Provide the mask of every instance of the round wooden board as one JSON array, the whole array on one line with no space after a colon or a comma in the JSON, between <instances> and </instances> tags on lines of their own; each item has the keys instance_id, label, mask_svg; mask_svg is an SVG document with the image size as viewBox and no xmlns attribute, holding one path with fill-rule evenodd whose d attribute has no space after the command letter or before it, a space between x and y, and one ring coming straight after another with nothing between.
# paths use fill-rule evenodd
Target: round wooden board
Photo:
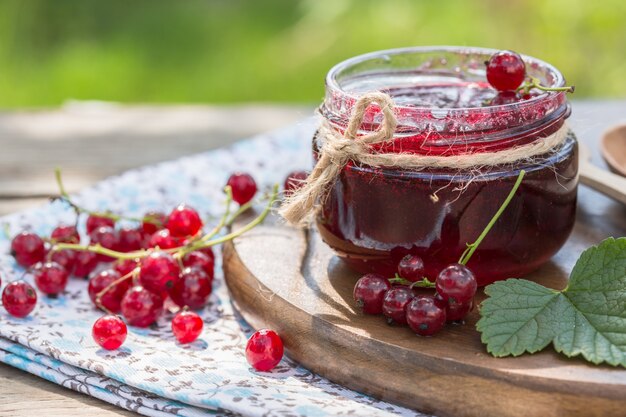
<instances>
[{"instance_id":1,"label":"round wooden board","mask_svg":"<svg viewBox=\"0 0 626 417\"><path fill-rule=\"evenodd\" d=\"M626 415L626 370L607 366L592 366L579 359L566 359L549 348L538 354L496 359L488 354L475 328L478 312L473 311L464 325L449 325L435 337L418 337L407 328L388 326L381 316L364 316L355 310L351 292L358 275L346 267L321 240L316 230L302 231L284 225L272 218L265 224L224 246L224 271L233 301L246 320L256 328L268 327L276 330L282 337L289 356L311 370L335 382L381 399L440 416L619 416ZM528 278L554 288L564 288L569 272L582 251L607 237L626 235L626 208L592 191L581 187L578 218L573 234L563 249L547 264Z\"/></svg>"}]
</instances>

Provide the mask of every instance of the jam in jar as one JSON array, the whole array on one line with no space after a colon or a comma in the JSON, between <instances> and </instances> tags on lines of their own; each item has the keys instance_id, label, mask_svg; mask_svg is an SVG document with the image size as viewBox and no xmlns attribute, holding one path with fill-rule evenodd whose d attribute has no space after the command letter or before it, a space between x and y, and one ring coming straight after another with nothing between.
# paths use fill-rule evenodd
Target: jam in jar
<instances>
[{"instance_id":1,"label":"jam in jar","mask_svg":"<svg viewBox=\"0 0 626 417\"><path fill-rule=\"evenodd\" d=\"M399 261L407 254L416 254L424 259L427 277L432 280L447 265L458 261L467 244L475 241L507 196L522 169L527 174L513 199L468 263L481 286L505 278L524 276L548 261L566 241L574 225L577 188L577 141L571 133L565 140L545 154L521 159L513 163L478 166L471 169L443 168L427 168L416 170L361 165L350 162L342 170L317 215L317 226L324 241L352 268L361 272L376 272L389 276L394 276ZM561 129L571 111L564 92L536 92L522 99L504 103L486 81L484 63L496 50L476 48L439 47L401 49L378 52L349 59L333 67L326 78L326 96L319 112L337 132L344 132L358 96L371 91L381 91L390 95L395 103L394 113L398 122L393 139L375 147L379 151L455 157L478 152L497 152L542 140ZM544 86L557 87L565 85L564 78L553 66L531 57L523 56L528 75L539 79ZM360 135L378 129L382 119L380 108L372 104L364 115ZM321 146L321 138L314 137L314 150Z\"/></svg>"}]
</instances>

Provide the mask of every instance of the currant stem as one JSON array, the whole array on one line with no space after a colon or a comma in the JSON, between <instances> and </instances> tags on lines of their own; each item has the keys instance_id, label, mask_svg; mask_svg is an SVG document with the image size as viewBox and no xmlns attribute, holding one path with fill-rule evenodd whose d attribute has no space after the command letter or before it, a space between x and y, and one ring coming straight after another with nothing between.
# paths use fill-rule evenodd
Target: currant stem
<instances>
[{"instance_id":1,"label":"currant stem","mask_svg":"<svg viewBox=\"0 0 626 417\"><path fill-rule=\"evenodd\" d=\"M262 212L254 219L246 225L235 231L213 240L196 242L188 246L179 249L179 253L181 257L193 251L213 246L233 239L243 234L252 229L264 221L264 220L270 212L272 207L278 196L278 184L274 184L271 195L268 203Z\"/></svg>"},{"instance_id":2,"label":"currant stem","mask_svg":"<svg viewBox=\"0 0 626 417\"><path fill-rule=\"evenodd\" d=\"M541 85L540 80L534 77L531 77L531 82L529 83L527 82L518 88L518 91L523 91L527 94L532 88L536 88L543 91L557 91L557 92L561 91L565 92L574 93L575 90L575 86L553 87L548 87Z\"/></svg>"},{"instance_id":3,"label":"currant stem","mask_svg":"<svg viewBox=\"0 0 626 417\"><path fill-rule=\"evenodd\" d=\"M459 264L466 265L475 251L507 207L518 189L526 173L525 170L521 170L513 187L504 201L485 228L474 243L468 244L466 249L461 256L459 260Z\"/></svg>"},{"instance_id":4,"label":"currant stem","mask_svg":"<svg viewBox=\"0 0 626 417\"><path fill-rule=\"evenodd\" d=\"M92 211L80 206L73 201L67 192L62 181L61 169L57 168L55 170L55 176L60 195L60 199L68 203L78 213L85 213L89 215L111 219L115 221L124 220L134 221L139 223L146 222L160 226L160 222L156 219L154 219L149 216L142 218L123 216L108 212L102 212Z\"/></svg>"},{"instance_id":5,"label":"currant stem","mask_svg":"<svg viewBox=\"0 0 626 417\"><path fill-rule=\"evenodd\" d=\"M407 285L411 288L417 287L424 288L434 288L436 283L430 282L425 276L422 280L413 282L405 279L396 274L395 278L389 278L389 282L393 284Z\"/></svg>"},{"instance_id":6,"label":"currant stem","mask_svg":"<svg viewBox=\"0 0 626 417\"><path fill-rule=\"evenodd\" d=\"M105 248L99 245L87 245L63 243L56 243L50 252L66 249L82 251L87 251L119 259L127 260L128 259L133 259L147 256L151 252L148 250L142 250L131 252L126 253L113 250Z\"/></svg>"},{"instance_id":7,"label":"currant stem","mask_svg":"<svg viewBox=\"0 0 626 417\"><path fill-rule=\"evenodd\" d=\"M232 187L227 185L224 189L225 195L226 193L225 211L219 222L213 229L213 230L206 235L199 239L199 241L206 241L210 239L219 233L219 232L227 223L228 216L230 215L230 211L232 200Z\"/></svg>"}]
</instances>

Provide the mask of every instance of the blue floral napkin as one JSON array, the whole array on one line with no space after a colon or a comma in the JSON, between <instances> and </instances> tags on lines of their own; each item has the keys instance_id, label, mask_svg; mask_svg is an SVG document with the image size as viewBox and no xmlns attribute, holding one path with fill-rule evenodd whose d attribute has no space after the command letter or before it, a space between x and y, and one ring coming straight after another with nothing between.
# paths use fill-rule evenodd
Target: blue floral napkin
<instances>
[{"instance_id":1,"label":"blue floral napkin","mask_svg":"<svg viewBox=\"0 0 626 417\"><path fill-rule=\"evenodd\" d=\"M334 415L393 416L423 416L416 412L374 399L347 389L312 373L286 358L270 373L257 372L248 366L244 354L245 343L250 330L234 310L219 271L209 305L201 313L205 321L205 328L200 338L190 345L178 345L170 332L170 317L163 317L155 327L146 329L132 328L123 347L115 351L104 351L91 338L91 325L102 313L93 307L87 294L85 281L72 279L65 294L57 299L50 299L40 295L37 307L26 320L13 318L0 308L0 360L51 381L136 412L151 416L181 415L186 416L224 415L269 416L285 415L318 416ZM282 181L289 171L310 167L310 144L315 122L309 120L288 128L239 143L231 147L132 171L100 183L75 197L81 205L97 210L108 209L138 216L148 210L166 210L184 201L216 219L223 210L223 186L230 173L241 170L253 173L258 183L265 186ZM47 235L58 223L73 223L73 213L62 203L56 202L35 209L0 219L14 234L26 228ZM0 274L3 283L22 275L9 253L10 239L0 236Z\"/></svg>"}]
</instances>

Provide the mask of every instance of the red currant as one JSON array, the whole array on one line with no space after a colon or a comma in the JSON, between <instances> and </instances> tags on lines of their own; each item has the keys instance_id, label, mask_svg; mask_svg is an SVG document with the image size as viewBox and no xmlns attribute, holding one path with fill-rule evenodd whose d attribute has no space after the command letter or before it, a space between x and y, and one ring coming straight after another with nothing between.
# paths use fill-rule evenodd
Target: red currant
<instances>
[{"instance_id":1,"label":"red currant","mask_svg":"<svg viewBox=\"0 0 626 417\"><path fill-rule=\"evenodd\" d=\"M468 302L460 303L450 303L446 301L437 293L435 296L435 301L438 306L446 310L446 318L448 322L455 321L459 321L464 319L467 315L473 308L473 299Z\"/></svg>"},{"instance_id":2,"label":"red currant","mask_svg":"<svg viewBox=\"0 0 626 417\"><path fill-rule=\"evenodd\" d=\"M171 324L174 335L180 344L190 343L196 340L201 333L203 328L203 321L199 315L194 312L188 311L181 311L173 319Z\"/></svg>"},{"instance_id":3,"label":"red currant","mask_svg":"<svg viewBox=\"0 0 626 417\"><path fill-rule=\"evenodd\" d=\"M437 292L443 299L449 303L466 303L472 300L477 290L477 282L471 270L464 265L460 264L451 264L442 270L439 274L436 280L436 288Z\"/></svg>"},{"instance_id":4,"label":"red currant","mask_svg":"<svg viewBox=\"0 0 626 417\"><path fill-rule=\"evenodd\" d=\"M425 267L422 258L416 255L411 255L409 254L402 258L398 265L398 274L403 278L409 281L414 282L423 280L425 271Z\"/></svg>"},{"instance_id":5,"label":"red currant","mask_svg":"<svg viewBox=\"0 0 626 417\"><path fill-rule=\"evenodd\" d=\"M60 293L63 292L67 284L68 278L68 273L63 267L55 262L47 262L43 264L37 264L33 272L35 283L38 289L45 294L51 296L55 296Z\"/></svg>"},{"instance_id":6,"label":"red currant","mask_svg":"<svg viewBox=\"0 0 626 417\"><path fill-rule=\"evenodd\" d=\"M80 278L87 279L89 275L97 266L99 262L99 258L95 253L87 251L77 251L75 261L74 276Z\"/></svg>"},{"instance_id":7,"label":"red currant","mask_svg":"<svg viewBox=\"0 0 626 417\"><path fill-rule=\"evenodd\" d=\"M118 237L115 230L111 227L107 226L100 226L92 231L89 235L91 245L99 245L104 248L113 250L117 249L118 241ZM100 262L109 262L114 259L110 257L105 255L99 254L97 256Z\"/></svg>"},{"instance_id":8,"label":"red currant","mask_svg":"<svg viewBox=\"0 0 626 417\"><path fill-rule=\"evenodd\" d=\"M214 279L214 259L210 257L203 252L199 251L194 251L185 255L182 260L184 267L191 267L196 266L201 268L205 271L209 278Z\"/></svg>"},{"instance_id":9,"label":"red currant","mask_svg":"<svg viewBox=\"0 0 626 417\"><path fill-rule=\"evenodd\" d=\"M160 295L154 293L140 286L136 286L128 290L124 296L121 303L121 313L130 325L140 327L147 327L154 323L162 313L163 305L163 300Z\"/></svg>"},{"instance_id":10,"label":"red currant","mask_svg":"<svg viewBox=\"0 0 626 417\"><path fill-rule=\"evenodd\" d=\"M308 178L308 173L304 171L294 171L289 173L284 182L284 195L288 196L298 189L303 186L304 182Z\"/></svg>"},{"instance_id":11,"label":"red currant","mask_svg":"<svg viewBox=\"0 0 626 417\"><path fill-rule=\"evenodd\" d=\"M112 219L107 217L103 217L91 215L86 219L86 229L88 236L95 230L100 227L107 226L113 228L116 222Z\"/></svg>"},{"instance_id":12,"label":"red currant","mask_svg":"<svg viewBox=\"0 0 626 417\"><path fill-rule=\"evenodd\" d=\"M114 263L113 268L122 276L128 275L130 273L136 268L137 268L138 264L137 260L133 259L120 259Z\"/></svg>"},{"instance_id":13,"label":"red currant","mask_svg":"<svg viewBox=\"0 0 626 417\"><path fill-rule=\"evenodd\" d=\"M11 245L11 253L15 258L18 264L24 267L29 267L39 262L43 261L45 254L45 245L43 240L36 234L27 232L22 232L13 238Z\"/></svg>"},{"instance_id":14,"label":"red currant","mask_svg":"<svg viewBox=\"0 0 626 417\"><path fill-rule=\"evenodd\" d=\"M196 267L189 267L184 269L179 279L175 283L169 294L172 300L180 307L188 307L192 309L200 309L205 306L212 291L212 279L205 273L203 269Z\"/></svg>"},{"instance_id":15,"label":"red currant","mask_svg":"<svg viewBox=\"0 0 626 417\"><path fill-rule=\"evenodd\" d=\"M227 185L231 187L233 200L241 205L245 204L252 200L257 191L257 186L252 176L246 173L233 173L227 181Z\"/></svg>"},{"instance_id":16,"label":"red currant","mask_svg":"<svg viewBox=\"0 0 626 417\"><path fill-rule=\"evenodd\" d=\"M383 300L386 292L392 287L388 280L380 275L371 273L363 276L356 283L353 293L354 299L358 307L366 314L381 314L382 312Z\"/></svg>"},{"instance_id":17,"label":"red currant","mask_svg":"<svg viewBox=\"0 0 626 417\"><path fill-rule=\"evenodd\" d=\"M78 232L75 226L65 225L59 225L53 230L51 234L51 238L54 242L59 243L63 243L78 244L80 241L80 237Z\"/></svg>"},{"instance_id":18,"label":"red currant","mask_svg":"<svg viewBox=\"0 0 626 417\"><path fill-rule=\"evenodd\" d=\"M171 249L176 248L182 246L182 242L178 239L173 237L168 229L162 229L153 234L150 238L149 243L149 247L157 247L161 249Z\"/></svg>"},{"instance_id":19,"label":"red currant","mask_svg":"<svg viewBox=\"0 0 626 417\"><path fill-rule=\"evenodd\" d=\"M121 277L120 273L112 269L107 269L94 274L90 277L88 287L88 294L93 303L99 307L97 301L97 296L106 288ZM100 297L100 303L105 309L114 313L119 313L121 308L121 301L131 285L131 279L125 279L114 286L106 292Z\"/></svg>"},{"instance_id":20,"label":"red currant","mask_svg":"<svg viewBox=\"0 0 626 417\"><path fill-rule=\"evenodd\" d=\"M395 323L402 324L407 324L405 308L408 303L413 299L415 295L411 289L404 286L393 288L387 291L384 296L382 308L382 313L387 317L389 324Z\"/></svg>"},{"instance_id":21,"label":"red currant","mask_svg":"<svg viewBox=\"0 0 626 417\"><path fill-rule=\"evenodd\" d=\"M263 329L254 333L249 339L246 346L246 358L249 364L258 371L270 371L279 363L282 358L284 351L282 340L274 330Z\"/></svg>"},{"instance_id":22,"label":"red currant","mask_svg":"<svg viewBox=\"0 0 626 417\"><path fill-rule=\"evenodd\" d=\"M15 281L8 284L4 289L2 293L2 303L7 312L14 317L22 318L27 316L32 312L36 305L37 299L37 295L35 289L29 284L23 281Z\"/></svg>"},{"instance_id":23,"label":"red currant","mask_svg":"<svg viewBox=\"0 0 626 417\"><path fill-rule=\"evenodd\" d=\"M125 227L119 229L117 239L117 250L121 252L130 252L138 250L142 248L144 235L142 230L140 229Z\"/></svg>"},{"instance_id":24,"label":"red currant","mask_svg":"<svg viewBox=\"0 0 626 417\"><path fill-rule=\"evenodd\" d=\"M442 329L446 321L446 311L435 303L434 298L430 296L418 295L406 306L406 318L409 326L416 334L423 336L430 336L436 333Z\"/></svg>"},{"instance_id":25,"label":"red currant","mask_svg":"<svg viewBox=\"0 0 626 417\"><path fill-rule=\"evenodd\" d=\"M142 223L142 229L145 234L151 235L160 230L164 228L167 221L167 217L164 213L155 211L150 211L145 214L143 218L144 220Z\"/></svg>"},{"instance_id":26,"label":"red currant","mask_svg":"<svg viewBox=\"0 0 626 417\"><path fill-rule=\"evenodd\" d=\"M61 250L57 250L53 251L50 255L50 260L57 263L63 267L68 273L70 275L73 273L76 262L76 252L72 250L66 249Z\"/></svg>"},{"instance_id":27,"label":"red currant","mask_svg":"<svg viewBox=\"0 0 626 417\"><path fill-rule=\"evenodd\" d=\"M491 86L500 91L515 90L522 84L526 75L525 65L520 55L512 51L505 50L496 53L492 55L487 63L486 74L487 79Z\"/></svg>"},{"instance_id":28,"label":"red currant","mask_svg":"<svg viewBox=\"0 0 626 417\"><path fill-rule=\"evenodd\" d=\"M107 350L114 350L119 348L124 342L127 336L127 326L121 318L115 315L106 315L96 320L92 328L92 336L94 340L98 345Z\"/></svg>"},{"instance_id":29,"label":"red currant","mask_svg":"<svg viewBox=\"0 0 626 417\"><path fill-rule=\"evenodd\" d=\"M141 260L140 264L139 279L141 283L145 288L158 294L170 290L179 278L180 268L178 263L173 256L165 252L156 251Z\"/></svg>"},{"instance_id":30,"label":"red currant","mask_svg":"<svg viewBox=\"0 0 626 417\"><path fill-rule=\"evenodd\" d=\"M197 211L189 206L182 204L178 206L169 214L166 227L170 232L173 237L182 238L190 236L194 236L199 232L203 225L202 221Z\"/></svg>"}]
</instances>

